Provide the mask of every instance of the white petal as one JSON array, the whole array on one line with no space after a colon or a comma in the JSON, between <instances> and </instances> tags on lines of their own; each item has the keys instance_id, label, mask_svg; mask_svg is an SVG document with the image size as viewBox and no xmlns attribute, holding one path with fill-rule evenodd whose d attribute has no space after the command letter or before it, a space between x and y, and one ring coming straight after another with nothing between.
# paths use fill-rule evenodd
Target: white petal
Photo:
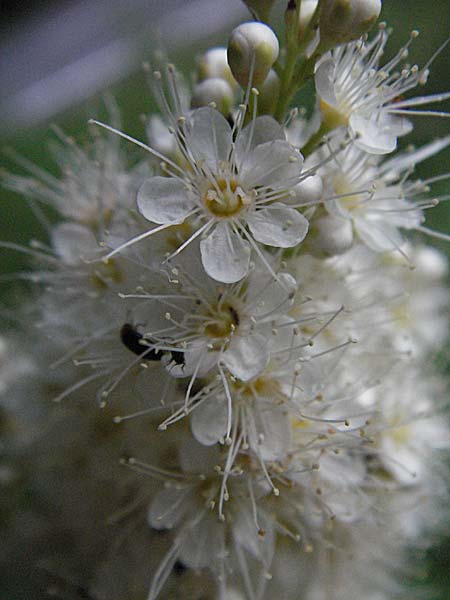
<instances>
[{"instance_id":1,"label":"white petal","mask_svg":"<svg viewBox=\"0 0 450 600\"><path fill-rule=\"evenodd\" d=\"M157 224L178 223L183 222L185 218L195 205L194 200L189 196L185 185L177 179L169 177L155 176L145 181L138 191L137 200L138 209L143 216L150 221Z\"/></svg>"},{"instance_id":2,"label":"white petal","mask_svg":"<svg viewBox=\"0 0 450 600\"><path fill-rule=\"evenodd\" d=\"M319 97L332 107L336 107L338 103L334 91L334 72L335 66L334 62L330 57L319 64L315 74L315 80L316 90Z\"/></svg>"},{"instance_id":3,"label":"white petal","mask_svg":"<svg viewBox=\"0 0 450 600\"><path fill-rule=\"evenodd\" d=\"M246 276L248 272L251 252L249 244L238 235L234 233L226 222L220 222L215 227L211 233L200 243L202 262L206 272L209 276L218 281L225 283L234 283Z\"/></svg>"},{"instance_id":4,"label":"white petal","mask_svg":"<svg viewBox=\"0 0 450 600\"><path fill-rule=\"evenodd\" d=\"M275 520L261 512L257 515L259 528L265 532L264 536L259 535L259 532L255 525L255 521L253 513L248 506L243 505L236 515L236 520L233 529L233 534L237 543L241 546L246 549L249 554L265 563L267 566L271 563L274 551L275 539L273 524Z\"/></svg>"},{"instance_id":5,"label":"white petal","mask_svg":"<svg viewBox=\"0 0 450 600\"><path fill-rule=\"evenodd\" d=\"M377 252L392 251L397 249L403 245L404 239L396 228L380 221L376 222L357 218L354 221L356 230L360 238L368 247Z\"/></svg>"},{"instance_id":6,"label":"white petal","mask_svg":"<svg viewBox=\"0 0 450 600\"><path fill-rule=\"evenodd\" d=\"M264 370L268 363L269 359L269 353L265 337L259 334L250 334L243 336L236 336L232 341L229 348L223 355L223 362L234 376L243 381L247 381L256 377Z\"/></svg>"},{"instance_id":7,"label":"white petal","mask_svg":"<svg viewBox=\"0 0 450 600\"><path fill-rule=\"evenodd\" d=\"M222 523L218 522L217 515L210 511L192 529L180 548L179 558L186 567L196 569L207 567L213 568L216 564L220 550L223 546L223 537L225 529Z\"/></svg>"},{"instance_id":8,"label":"white petal","mask_svg":"<svg viewBox=\"0 0 450 600\"><path fill-rule=\"evenodd\" d=\"M194 436L199 443L205 446L209 446L215 444L220 440L225 437L227 425L227 400L222 394L217 397L212 398L205 401L199 406L193 410L191 421L191 429Z\"/></svg>"},{"instance_id":9,"label":"white petal","mask_svg":"<svg viewBox=\"0 0 450 600\"><path fill-rule=\"evenodd\" d=\"M300 175L303 164L303 156L287 142L282 140L274 140L257 146L245 159L240 170L240 175L246 187L250 188L258 186L268 186L274 189L288 189L295 185L297 179Z\"/></svg>"},{"instance_id":10,"label":"white petal","mask_svg":"<svg viewBox=\"0 0 450 600\"><path fill-rule=\"evenodd\" d=\"M293 299L293 293L297 288L296 280L289 273L278 273L279 281L273 279L268 286L264 287L262 292L255 286L250 286L249 291L249 301L252 305L251 314L255 317L261 318L267 315L271 320L285 313L288 308L292 305Z\"/></svg>"},{"instance_id":11,"label":"white petal","mask_svg":"<svg viewBox=\"0 0 450 600\"><path fill-rule=\"evenodd\" d=\"M60 223L52 231L52 245L55 251L64 263L68 265L72 265L79 264L84 258L89 257L100 249L98 244L91 230L84 226L73 223Z\"/></svg>"},{"instance_id":12,"label":"white petal","mask_svg":"<svg viewBox=\"0 0 450 600\"><path fill-rule=\"evenodd\" d=\"M255 121L248 124L239 135L236 142L236 155L238 164L245 160L245 156L254 150L256 146L276 140L281 140L285 141L285 137L282 126L276 120L269 116L260 116Z\"/></svg>"},{"instance_id":13,"label":"white petal","mask_svg":"<svg viewBox=\"0 0 450 600\"><path fill-rule=\"evenodd\" d=\"M253 418L249 423L249 446L259 453L264 461L269 461L278 460L284 458L291 448L291 430L289 417L282 409L274 407L268 403L258 403L253 410Z\"/></svg>"},{"instance_id":14,"label":"white petal","mask_svg":"<svg viewBox=\"0 0 450 600\"><path fill-rule=\"evenodd\" d=\"M204 161L211 166L215 167L218 161L227 160L231 147L232 139L231 128L224 116L216 110L209 107L203 107L193 111L187 120L183 128L186 148L195 162Z\"/></svg>"},{"instance_id":15,"label":"white petal","mask_svg":"<svg viewBox=\"0 0 450 600\"><path fill-rule=\"evenodd\" d=\"M355 145L365 151L371 154L387 154L392 152L396 149L397 143L397 135L393 132L381 122L370 120L356 114L352 114L349 120L350 129L355 136Z\"/></svg>"},{"instance_id":16,"label":"white petal","mask_svg":"<svg viewBox=\"0 0 450 600\"><path fill-rule=\"evenodd\" d=\"M247 218L248 225L252 234L258 242L276 247L287 248L295 246L301 242L305 237L308 231L309 223L307 219L295 209L286 207L277 203L267 208L256 211Z\"/></svg>"},{"instance_id":17,"label":"white petal","mask_svg":"<svg viewBox=\"0 0 450 600\"><path fill-rule=\"evenodd\" d=\"M189 489L185 488L181 488L171 487L158 492L156 496L150 505L147 518L150 526L156 529L169 529L177 525L180 520L183 516L190 505L189 494Z\"/></svg>"}]
</instances>

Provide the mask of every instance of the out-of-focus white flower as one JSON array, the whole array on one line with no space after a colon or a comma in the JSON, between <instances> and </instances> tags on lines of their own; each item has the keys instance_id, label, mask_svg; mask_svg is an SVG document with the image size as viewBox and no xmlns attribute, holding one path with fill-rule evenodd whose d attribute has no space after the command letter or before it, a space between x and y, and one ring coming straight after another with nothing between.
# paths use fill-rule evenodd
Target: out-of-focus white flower
<instances>
[{"instance_id":1,"label":"out-of-focus white flower","mask_svg":"<svg viewBox=\"0 0 450 600\"><path fill-rule=\"evenodd\" d=\"M328 127L348 126L357 146L369 153L378 154L385 154L396 150L397 138L412 131L412 124L405 116L419 114L443 114L427 110L415 109L427 103L440 102L450 97L449 93L437 94L407 99L402 99L405 93L426 82L429 64L420 69L416 66L401 66L408 54L408 47L418 32L413 32L410 41L398 51L396 55L385 64L380 65L389 35L385 28L381 27L377 35L370 41L359 40L337 48L326 54L316 65L315 82L324 121Z\"/></svg>"},{"instance_id":2,"label":"out-of-focus white flower","mask_svg":"<svg viewBox=\"0 0 450 600\"><path fill-rule=\"evenodd\" d=\"M255 503L255 498L247 492L248 488L255 488L255 493L261 494L257 481L247 481L238 469L229 480L226 492L226 514L219 520L214 511L224 490L220 470L229 468L226 464L221 467L221 458L216 448L211 451L191 441L179 446L181 471L168 476L165 488L158 493L150 505L148 516L149 524L156 529L173 529L175 533L172 547L164 558L153 579L149 594L149 600L156 600L176 560L180 560L186 567L196 569L210 569L217 578L221 592L218 597L224 598L229 573L237 575L249 597L254 597L248 560L256 560L259 588L262 593L275 549L275 524L271 516ZM230 543L234 550L229 553Z\"/></svg>"},{"instance_id":3,"label":"out-of-focus white flower","mask_svg":"<svg viewBox=\"0 0 450 600\"><path fill-rule=\"evenodd\" d=\"M420 229L424 220L423 210L435 206L435 201L430 197L427 181L409 181L404 177L415 165L439 152L450 144L450 135L413 151L403 153L390 160L381 161L381 158L367 153L353 144L337 154L335 158L318 170L324 182L324 203L327 211L337 219L351 220L353 230L360 239L375 251L389 251L402 249L403 240L400 230ZM337 224L335 235L340 239L330 243L329 251L334 244L337 250L348 248L352 232ZM311 156L309 160L319 162L322 153L339 144L339 135L335 140L321 150L316 157Z\"/></svg>"},{"instance_id":4,"label":"out-of-focus white flower","mask_svg":"<svg viewBox=\"0 0 450 600\"><path fill-rule=\"evenodd\" d=\"M59 139L50 144L51 153L63 176L59 178L43 170L38 169L20 157L15 158L19 165L30 172L30 176L6 175L3 185L29 198L57 210L62 217L89 228L93 231L101 234L105 228L110 227L113 214L117 216L121 211L128 211L133 206L139 174L143 175L149 171L145 165L139 165L134 169L128 170L118 139L94 136L91 146L83 149L71 138L56 130ZM113 123L118 124L118 121L113 119Z\"/></svg>"}]
</instances>

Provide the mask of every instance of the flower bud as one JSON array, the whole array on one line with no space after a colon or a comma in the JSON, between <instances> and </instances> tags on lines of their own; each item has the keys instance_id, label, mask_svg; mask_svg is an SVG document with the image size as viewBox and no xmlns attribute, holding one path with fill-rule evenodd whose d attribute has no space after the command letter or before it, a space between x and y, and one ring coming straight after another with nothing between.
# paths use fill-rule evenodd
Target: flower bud
<instances>
[{"instance_id":1,"label":"flower bud","mask_svg":"<svg viewBox=\"0 0 450 600\"><path fill-rule=\"evenodd\" d=\"M192 108L196 108L213 104L215 108L225 116L230 114L233 103L233 91L228 83L223 79L216 77L203 80L194 87L191 103Z\"/></svg>"},{"instance_id":2,"label":"flower bud","mask_svg":"<svg viewBox=\"0 0 450 600\"><path fill-rule=\"evenodd\" d=\"M274 3L274 0L243 0L244 3L256 19L267 22L269 18L272 7Z\"/></svg>"},{"instance_id":3,"label":"flower bud","mask_svg":"<svg viewBox=\"0 0 450 600\"><path fill-rule=\"evenodd\" d=\"M321 41L329 45L345 43L356 39L371 29L380 14L381 8L381 0L321 0L321 11L319 19L319 24L321 36Z\"/></svg>"},{"instance_id":4,"label":"flower bud","mask_svg":"<svg viewBox=\"0 0 450 600\"><path fill-rule=\"evenodd\" d=\"M351 220L342 218L332 215L326 215L314 221L310 231L310 240L313 253L320 256L329 256L338 255L343 253L350 249L353 243L353 229Z\"/></svg>"},{"instance_id":5,"label":"flower bud","mask_svg":"<svg viewBox=\"0 0 450 600\"><path fill-rule=\"evenodd\" d=\"M231 72L227 59L227 49L224 47L214 47L205 52L199 61L198 78L200 81L210 78L220 78L225 80L232 88L236 88L236 81Z\"/></svg>"},{"instance_id":6,"label":"flower bud","mask_svg":"<svg viewBox=\"0 0 450 600\"><path fill-rule=\"evenodd\" d=\"M256 22L249 22L240 25L233 30L231 34L228 46L228 63L234 77L242 87L246 87L249 83L250 76L252 75L251 85L259 86L264 82L271 68L277 59L279 51L279 45L275 34L267 25Z\"/></svg>"},{"instance_id":7,"label":"flower bud","mask_svg":"<svg viewBox=\"0 0 450 600\"><path fill-rule=\"evenodd\" d=\"M298 33L299 37L302 37L312 18L314 13L316 10L319 0L302 0L300 8L298 24Z\"/></svg>"}]
</instances>

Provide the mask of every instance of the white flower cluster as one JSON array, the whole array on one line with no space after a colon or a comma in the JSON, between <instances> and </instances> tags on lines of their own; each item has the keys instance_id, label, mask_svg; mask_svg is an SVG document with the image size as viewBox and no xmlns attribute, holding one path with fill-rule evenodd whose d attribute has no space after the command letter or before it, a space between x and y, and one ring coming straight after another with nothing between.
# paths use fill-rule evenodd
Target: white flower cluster
<instances>
[{"instance_id":1,"label":"white flower cluster","mask_svg":"<svg viewBox=\"0 0 450 600\"><path fill-rule=\"evenodd\" d=\"M281 50L275 32L263 22L247 22L232 31L229 48L210 48L201 59L192 93L172 66L154 73L153 84L163 114L148 118L148 144L129 137L118 127L95 122L92 147L84 150L62 135L54 150L62 172L60 180L31 166L30 176L7 175L6 186L58 210L62 221L50 227L50 245L34 243L29 250L35 259L33 299L24 312L24 356L36 347L36 357L24 360L31 375L14 390L17 368L0 347L0 386L8 415L16 413L23 430L37 429L24 412L50 421L46 440L21 441L13 452L24 452L36 471L28 476L62 515L56 524L34 526L33 545L47 538L46 569L67 561L57 588L83 577L82 597L117 599L320 600L360 598L378 600L409 598L408 590L395 579L410 544L426 547L430 530L439 522L444 484L438 451L449 447L449 430L443 415L443 385L429 361L447 338L445 259L433 248L404 237L411 230L425 232L424 211L438 203L429 190L436 179L412 178L413 167L450 145L450 135L396 154L397 138L410 132L417 106L449 98L449 93L404 99L403 94L425 82L430 64L422 68L405 64L409 43L382 65L388 32L383 25L371 39L364 35L379 15L380 1L321 1L289 3L286 13L286 47ZM290 104L296 92L312 78L315 82L318 108L310 120ZM55 538L63 521L73 540L70 552L48 542L50 531ZM130 169L120 137L141 149L141 162ZM247 2L254 14L268 17L273 2ZM56 414L43 404L48 397L62 404ZM102 518L116 528L106 533L99 524ZM55 482L57 468L65 473Z\"/></svg>"}]
</instances>

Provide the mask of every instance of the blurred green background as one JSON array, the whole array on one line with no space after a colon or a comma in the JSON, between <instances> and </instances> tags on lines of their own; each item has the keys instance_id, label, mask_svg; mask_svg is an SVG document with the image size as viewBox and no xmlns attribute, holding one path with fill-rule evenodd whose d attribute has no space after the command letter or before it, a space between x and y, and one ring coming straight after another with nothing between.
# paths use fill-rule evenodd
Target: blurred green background
<instances>
[{"instance_id":1,"label":"blurred green background","mask_svg":"<svg viewBox=\"0 0 450 600\"><path fill-rule=\"evenodd\" d=\"M53 172L55 168L47 152L50 125L54 123L81 141L87 136L87 120L92 116L107 119L102 97L106 91L111 92L120 107L123 129L134 136L144 137L141 116L152 111L151 92L139 67L139 62L151 58L151 51L160 44L169 51L171 60L187 73L193 67L195 56L212 45L223 45L233 24L248 18L245 10L238 0L222 1L222 10L205 12L208 2L150 1L129 3L119 0L85 2L65 0L45 0L23 3L1 0L0 56L7 57L0 68L1 149L11 148L32 162ZM450 0L384 0L382 17L394 30L388 53L393 52L406 41L411 30L416 28L421 32L411 49L411 62L423 65L450 34ZM90 85L82 95L76 81L72 82L76 101L65 100L52 110L51 86L55 84L54 74L65 73L67 82L74 71L67 70L68 66L79 65L81 70L85 57L111 56L118 42L132 47L132 57L123 68L109 76L109 64L100 62L95 74L95 60L89 64L95 80L106 85ZM45 239L45 232L33 216L26 203L16 194L1 190L0 240L25 244L32 238ZM415 585L420 587L421 583L433 583L437 592L427 600L448 600L450 596L450 540L444 540L421 559L423 568ZM4 304L14 304L16 297L14 280L9 280L10 275L27 268L27 258L20 253L0 248L2 280L0 295ZM450 133L450 119L416 117L414 133L401 142L419 144ZM450 90L450 44L434 62L425 92L429 94ZM417 175L427 177L450 171L450 149L418 166ZM41 114L29 119L20 102L28 88L40 92L44 108ZM428 213L428 225L436 230L448 231L450 205L447 201ZM15 173L21 170L2 151L1 166ZM450 181L444 181L435 187L435 195L450 193ZM79 13L90 21L89 38L83 37ZM173 21L176 43L172 44L166 33ZM22 108L22 116L16 120L13 112L7 112L15 105ZM73 6L79 5L93 12L71 12ZM433 243L448 253L448 247L440 241L429 239ZM439 110L450 111L450 101L439 105ZM47 103L42 94L47 82L49 86ZM43 52L35 56L33 40ZM104 38L103 46L94 44ZM285 2L277 2L279 9ZM59 40L59 46L51 44Z\"/></svg>"}]
</instances>

